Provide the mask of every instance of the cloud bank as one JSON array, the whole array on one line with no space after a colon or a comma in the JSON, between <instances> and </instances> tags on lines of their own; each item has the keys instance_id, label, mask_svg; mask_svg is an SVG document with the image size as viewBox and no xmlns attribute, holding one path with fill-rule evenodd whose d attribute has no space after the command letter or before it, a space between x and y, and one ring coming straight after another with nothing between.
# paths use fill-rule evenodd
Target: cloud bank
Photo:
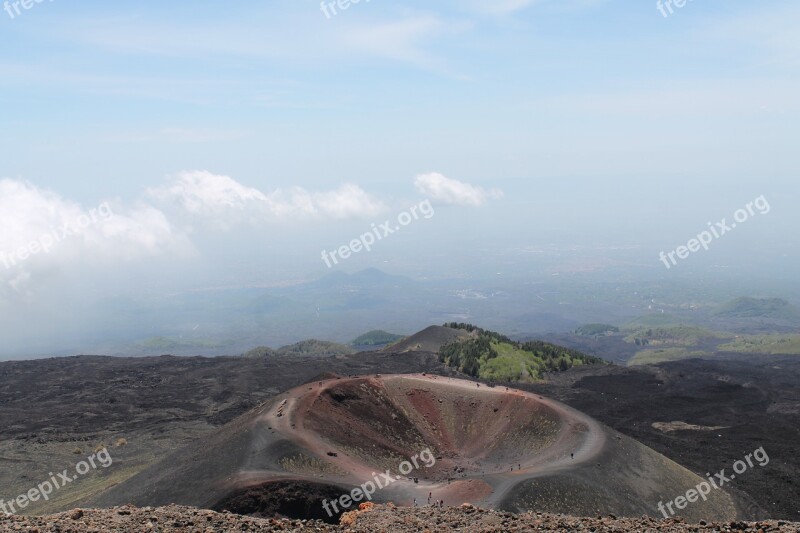
<instances>
[{"instance_id":1,"label":"cloud bank","mask_svg":"<svg viewBox=\"0 0 800 533\"><path fill-rule=\"evenodd\" d=\"M312 191L297 187L266 192L243 184L228 176L201 170L181 172L167 177L161 185L148 188L131 204L118 200L105 200L98 206L85 207L54 192L20 180L0 179L0 298L27 293L35 289L37 282L64 272L136 261L147 261L181 255L190 257L199 252L197 246L210 230L225 236L243 225L260 231L280 221L281 226L303 221L315 223L376 217L389 209L386 203L357 185L346 183L332 190ZM414 183L417 191L432 201L455 205L476 207L502 195L501 191L484 189L435 173L418 175Z\"/></svg>"}]
</instances>

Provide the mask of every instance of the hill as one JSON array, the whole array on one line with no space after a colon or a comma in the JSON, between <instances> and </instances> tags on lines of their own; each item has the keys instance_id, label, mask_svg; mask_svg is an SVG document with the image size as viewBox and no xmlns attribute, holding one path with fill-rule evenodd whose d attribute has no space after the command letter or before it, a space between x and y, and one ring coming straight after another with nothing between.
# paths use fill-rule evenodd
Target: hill
<instances>
[{"instance_id":1,"label":"hill","mask_svg":"<svg viewBox=\"0 0 800 533\"><path fill-rule=\"evenodd\" d=\"M575 334L581 336L592 336L609 335L620 331L618 327L607 324L588 324L581 326L574 331Z\"/></svg>"},{"instance_id":2,"label":"hill","mask_svg":"<svg viewBox=\"0 0 800 533\"><path fill-rule=\"evenodd\" d=\"M394 334L381 330L373 330L360 336L353 340L350 344L353 346L384 346L398 341L404 338L406 336Z\"/></svg>"},{"instance_id":3,"label":"hill","mask_svg":"<svg viewBox=\"0 0 800 533\"><path fill-rule=\"evenodd\" d=\"M442 346L458 339L470 337L470 333L462 329L453 328L442 326L431 326L384 349L385 352L400 353L412 351L417 351L438 352Z\"/></svg>"},{"instance_id":4,"label":"hill","mask_svg":"<svg viewBox=\"0 0 800 533\"><path fill-rule=\"evenodd\" d=\"M317 356L348 355L356 352L349 346L333 342L310 339L282 347L276 350L276 355L281 356L310 355Z\"/></svg>"},{"instance_id":5,"label":"hill","mask_svg":"<svg viewBox=\"0 0 800 533\"><path fill-rule=\"evenodd\" d=\"M445 324L452 329L459 329L469 333L470 337L457 339L442 346L439 350L439 361L468 375L496 382L535 381L542 379L545 372L565 371L575 366L586 364L600 364L605 362L600 359L575 350L541 341L516 342L496 332L488 331L470 324Z\"/></svg>"},{"instance_id":6,"label":"hill","mask_svg":"<svg viewBox=\"0 0 800 533\"><path fill-rule=\"evenodd\" d=\"M761 318L784 319L794 319L800 317L797 308L792 305L787 301L779 298L773 298L763 299L747 297L741 297L724 304L713 313L717 316L727 318Z\"/></svg>"}]
</instances>

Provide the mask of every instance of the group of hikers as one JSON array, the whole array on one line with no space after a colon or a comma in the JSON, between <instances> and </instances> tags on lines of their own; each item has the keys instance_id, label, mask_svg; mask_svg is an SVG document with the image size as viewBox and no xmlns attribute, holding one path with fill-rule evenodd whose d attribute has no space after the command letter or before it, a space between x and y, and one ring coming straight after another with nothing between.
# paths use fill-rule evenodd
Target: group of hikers
<instances>
[{"instance_id":1,"label":"group of hikers","mask_svg":"<svg viewBox=\"0 0 800 533\"><path fill-rule=\"evenodd\" d=\"M436 500L432 502L432 492L429 492L428 498L427 502L429 506L440 507L440 508L444 506L444 500ZM413 500L413 506L417 508L417 500L415 497Z\"/></svg>"}]
</instances>

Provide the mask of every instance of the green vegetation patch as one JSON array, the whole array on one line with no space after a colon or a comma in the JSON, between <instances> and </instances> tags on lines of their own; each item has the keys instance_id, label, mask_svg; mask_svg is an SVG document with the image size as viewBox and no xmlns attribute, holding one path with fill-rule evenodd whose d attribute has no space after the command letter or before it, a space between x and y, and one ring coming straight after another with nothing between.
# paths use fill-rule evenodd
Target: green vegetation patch
<instances>
[{"instance_id":1,"label":"green vegetation patch","mask_svg":"<svg viewBox=\"0 0 800 533\"><path fill-rule=\"evenodd\" d=\"M607 324L587 324L577 328L574 332L576 335L583 336L599 336L610 335L614 333L617 333L621 330L615 326Z\"/></svg>"},{"instance_id":2,"label":"green vegetation patch","mask_svg":"<svg viewBox=\"0 0 800 533\"><path fill-rule=\"evenodd\" d=\"M276 350L276 355L280 356L291 355L312 355L319 356L342 355L348 355L356 352L350 346L328 341L322 341L314 339L309 339L298 343L282 347Z\"/></svg>"},{"instance_id":3,"label":"green vegetation patch","mask_svg":"<svg viewBox=\"0 0 800 533\"><path fill-rule=\"evenodd\" d=\"M721 351L727 351L760 354L775 354L800 355L800 335L795 334L791 335L769 334L767 335L746 336L737 338L731 342L717 347Z\"/></svg>"},{"instance_id":4,"label":"green vegetation patch","mask_svg":"<svg viewBox=\"0 0 800 533\"><path fill-rule=\"evenodd\" d=\"M693 346L705 339L723 339L730 338L731 335L716 332L699 327L685 326L659 327L644 327L634 330L627 335L624 340L629 343L639 346L661 345L668 346Z\"/></svg>"},{"instance_id":5,"label":"green vegetation patch","mask_svg":"<svg viewBox=\"0 0 800 533\"><path fill-rule=\"evenodd\" d=\"M531 381L541 380L545 372L565 371L572 367L584 364L606 364L602 359L584 354L579 351L540 341L520 342L513 341L498 333L482 329L469 324L449 323L444 326L476 333L477 336L445 344L439 351L439 360L444 363L468 375L496 382Z\"/></svg>"},{"instance_id":6,"label":"green vegetation patch","mask_svg":"<svg viewBox=\"0 0 800 533\"><path fill-rule=\"evenodd\" d=\"M639 351L632 359L627 362L628 366L655 364L663 362L700 357L707 357L711 355L707 352L679 347L671 347L669 348L651 349Z\"/></svg>"}]
</instances>

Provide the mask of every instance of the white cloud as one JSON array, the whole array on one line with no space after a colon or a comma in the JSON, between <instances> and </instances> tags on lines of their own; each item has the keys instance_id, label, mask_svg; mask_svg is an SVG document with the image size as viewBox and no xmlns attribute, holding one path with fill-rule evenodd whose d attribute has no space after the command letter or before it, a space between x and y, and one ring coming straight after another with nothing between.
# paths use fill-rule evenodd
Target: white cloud
<instances>
[{"instance_id":1,"label":"white cloud","mask_svg":"<svg viewBox=\"0 0 800 533\"><path fill-rule=\"evenodd\" d=\"M242 184L230 177L205 171L191 171L169 176L163 185L146 190L143 198L133 205L116 200L86 207L55 192L15 179L0 179L0 302L7 297L33 294L70 275L91 279L98 272L113 273L117 265L147 258L149 263L158 258L197 253L193 241L200 245L204 229L231 231L236 224L248 223L260 229L276 221L294 222L303 219L315 221L373 217L389 209L381 200L352 182L331 190L313 191L298 187L267 192ZM439 202L467 206L480 206L488 200L503 195L499 190L487 190L433 173L417 176L415 184L418 191Z\"/></svg>"},{"instance_id":2,"label":"white cloud","mask_svg":"<svg viewBox=\"0 0 800 533\"><path fill-rule=\"evenodd\" d=\"M311 192L299 187L294 187L286 191L278 189L270 193L265 193L257 189L243 185L228 176L218 175L205 171L180 172L168 184L148 190L148 195L160 201L177 203L189 214L216 218L220 222L234 222L244 216L249 217L252 222L262 222L265 217L285 218L293 216L317 216L339 219L372 216L385 210L386 205L356 185L346 184L332 191Z\"/></svg>"},{"instance_id":3,"label":"white cloud","mask_svg":"<svg viewBox=\"0 0 800 533\"><path fill-rule=\"evenodd\" d=\"M337 190L316 194L314 198L317 206L322 212L339 219L351 217L365 217L377 215L384 211L386 207L383 203L371 196L358 186L351 184L345 184Z\"/></svg>"},{"instance_id":4,"label":"white cloud","mask_svg":"<svg viewBox=\"0 0 800 533\"><path fill-rule=\"evenodd\" d=\"M132 258L142 253L149 254L155 254L183 239L183 237L175 234L172 225L163 212L149 205L143 204L115 214L98 226L98 235L90 234L86 237L88 241L104 241L118 244L123 242L125 246L115 246L112 253L118 257Z\"/></svg>"},{"instance_id":5,"label":"white cloud","mask_svg":"<svg viewBox=\"0 0 800 533\"><path fill-rule=\"evenodd\" d=\"M268 204L270 199L257 189L244 186L227 176L213 174L206 171L181 172L172 179L171 183L164 186L148 189L148 194L157 200L166 201L176 201L189 213L201 215L211 215L230 210L243 210L249 205L261 203Z\"/></svg>"},{"instance_id":6,"label":"white cloud","mask_svg":"<svg viewBox=\"0 0 800 533\"><path fill-rule=\"evenodd\" d=\"M182 172L162 186L147 190L147 196L178 208L164 211L146 202L128 205L118 202L104 202L98 206L85 207L54 192L20 180L0 179L0 296L29 293L53 273L163 255L168 251L179 253L194 250L188 236L194 229L189 225L176 229L175 221L187 216L209 220L212 226L228 231L234 223L247 220L259 225L271 219L294 219L299 216L339 219L372 216L386 209L384 204L354 184L346 184L332 191L312 192L296 187L285 191L279 190L266 194L257 189L243 185L231 178L204 171Z\"/></svg>"},{"instance_id":7,"label":"white cloud","mask_svg":"<svg viewBox=\"0 0 800 533\"><path fill-rule=\"evenodd\" d=\"M415 178L415 186L417 191L432 199L443 203L464 206L480 206L490 199L500 198L504 194L498 189L487 190L445 176L436 172L419 175Z\"/></svg>"},{"instance_id":8,"label":"white cloud","mask_svg":"<svg viewBox=\"0 0 800 533\"><path fill-rule=\"evenodd\" d=\"M292 187L286 192L280 189L275 190L267 196L267 208L271 214L278 218L287 218L291 216L309 216L314 215L317 211L311 193L300 187Z\"/></svg>"}]
</instances>

